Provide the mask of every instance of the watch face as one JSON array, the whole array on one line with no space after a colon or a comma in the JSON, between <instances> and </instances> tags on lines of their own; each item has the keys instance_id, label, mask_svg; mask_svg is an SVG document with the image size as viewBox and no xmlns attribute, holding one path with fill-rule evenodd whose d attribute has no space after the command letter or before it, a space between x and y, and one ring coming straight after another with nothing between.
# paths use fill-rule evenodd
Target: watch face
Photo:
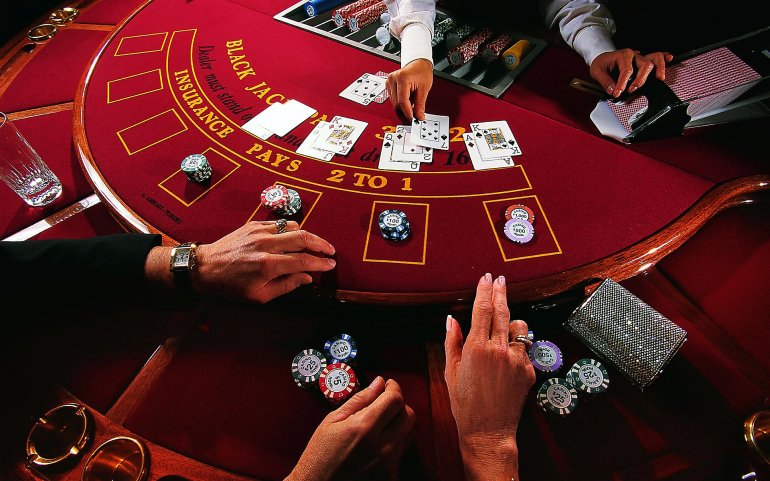
<instances>
[{"instance_id":1,"label":"watch face","mask_svg":"<svg viewBox=\"0 0 770 481\"><path fill-rule=\"evenodd\" d=\"M189 249L177 249L175 253L174 260L174 268L184 268L188 267L189 257L190 253Z\"/></svg>"}]
</instances>

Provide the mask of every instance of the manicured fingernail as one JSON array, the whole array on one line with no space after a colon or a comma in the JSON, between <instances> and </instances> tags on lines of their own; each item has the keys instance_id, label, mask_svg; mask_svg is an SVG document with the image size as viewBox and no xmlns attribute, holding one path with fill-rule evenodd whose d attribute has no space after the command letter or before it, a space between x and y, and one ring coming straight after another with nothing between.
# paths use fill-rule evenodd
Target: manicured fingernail
<instances>
[{"instance_id":1,"label":"manicured fingernail","mask_svg":"<svg viewBox=\"0 0 770 481\"><path fill-rule=\"evenodd\" d=\"M631 86L631 88L630 86L628 90L629 92L630 93L634 93L632 92L636 91L637 87L635 86Z\"/></svg>"},{"instance_id":2,"label":"manicured fingernail","mask_svg":"<svg viewBox=\"0 0 770 481\"><path fill-rule=\"evenodd\" d=\"M486 273L484 277L485 281L491 283L492 281L492 277L491 273Z\"/></svg>"},{"instance_id":3,"label":"manicured fingernail","mask_svg":"<svg viewBox=\"0 0 770 481\"><path fill-rule=\"evenodd\" d=\"M331 253L331 255L334 255L336 252L336 248L335 250L334 246L330 245Z\"/></svg>"},{"instance_id":4,"label":"manicured fingernail","mask_svg":"<svg viewBox=\"0 0 770 481\"><path fill-rule=\"evenodd\" d=\"M336 261L334 259L328 258L326 260L329 266L332 267L332 268L336 266Z\"/></svg>"},{"instance_id":5,"label":"manicured fingernail","mask_svg":"<svg viewBox=\"0 0 770 481\"><path fill-rule=\"evenodd\" d=\"M612 94L614 90L615 86L612 84L611 84L606 87L606 89L607 93Z\"/></svg>"},{"instance_id":6,"label":"manicured fingernail","mask_svg":"<svg viewBox=\"0 0 770 481\"><path fill-rule=\"evenodd\" d=\"M452 316L450 315L448 315L446 319L446 329L448 332L451 328L452 324Z\"/></svg>"},{"instance_id":7,"label":"manicured fingernail","mask_svg":"<svg viewBox=\"0 0 770 481\"><path fill-rule=\"evenodd\" d=\"M378 376L370 383L369 387L371 387L375 385L378 381L378 380L383 379L379 376Z\"/></svg>"},{"instance_id":8,"label":"manicured fingernail","mask_svg":"<svg viewBox=\"0 0 770 481\"><path fill-rule=\"evenodd\" d=\"M497 279L497 283L503 285L505 285L505 277L501 275Z\"/></svg>"}]
</instances>

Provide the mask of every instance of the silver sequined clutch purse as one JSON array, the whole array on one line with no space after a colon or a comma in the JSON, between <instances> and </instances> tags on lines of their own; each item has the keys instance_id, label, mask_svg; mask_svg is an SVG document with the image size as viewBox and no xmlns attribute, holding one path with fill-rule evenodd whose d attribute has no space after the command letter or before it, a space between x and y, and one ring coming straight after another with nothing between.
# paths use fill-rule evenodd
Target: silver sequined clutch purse
<instances>
[{"instance_id":1,"label":"silver sequined clutch purse","mask_svg":"<svg viewBox=\"0 0 770 481\"><path fill-rule=\"evenodd\" d=\"M595 353L624 375L636 386L643 389L652 383L686 340L687 332L652 308L616 282L608 278L570 315L565 324L565 328L581 340Z\"/></svg>"}]
</instances>

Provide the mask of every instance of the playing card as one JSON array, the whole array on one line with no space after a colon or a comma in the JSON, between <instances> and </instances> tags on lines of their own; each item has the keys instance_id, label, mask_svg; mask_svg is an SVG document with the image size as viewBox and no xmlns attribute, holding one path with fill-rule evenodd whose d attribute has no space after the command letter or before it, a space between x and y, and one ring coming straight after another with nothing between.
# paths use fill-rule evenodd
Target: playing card
<instances>
[{"instance_id":1,"label":"playing card","mask_svg":"<svg viewBox=\"0 0 770 481\"><path fill-rule=\"evenodd\" d=\"M507 167L515 166L513 160L509 157L487 160L483 160L480 154L478 146L479 142L477 141L474 133L467 133L462 136L471 159L472 164L475 170L483 170Z\"/></svg>"},{"instance_id":2,"label":"playing card","mask_svg":"<svg viewBox=\"0 0 770 481\"><path fill-rule=\"evenodd\" d=\"M279 136L283 136L287 134L305 120L309 118L316 110L295 100L291 99L283 104L273 104L256 116L249 123L253 121L265 129L267 129Z\"/></svg>"},{"instance_id":3,"label":"playing card","mask_svg":"<svg viewBox=\"0 0 770 481\"><path fill-rule=\"evenodd\" d=\"M367 105L379 95L385 88L385 80L377 76L365 73L346 88L339 94L342 97L363 105Z\"/></svg>"},{"instance_id":4,"label":"playing card","mask_svg":"<svg viewBox=\"0 0 770 481\"><path fill-rule=\"evenodd\" d=\"M449 142L449 117L429 114L425 114L425 120L420 121L413 117L410 139L413 144L428 147L435 149L448 150Z\"/></svg>"},{"instance_id":5,"label":"playing card","mask_svg":"<svg viewBox=\"0 0 770 481\"><path fill-rule=\"evenodd\" d=\"M348 153L361 134L368 124L364 122L352 119L337 116L327 125L326 125L312 145L314 148L344 155Z\"/></svg>"},{"instance_id":6,"label":"playing card","mask_svg":"<svg viewBox=\"0 0 770 481\"><path fill-rule=\"evenodd\" d=\"M256 117L251 119L242 126L242 130L243 129L252 134L258 137L263 140L267 140L274 133L269 130L265 128L258 124ZM273 106L279 106L283 104L273 104Z\"/></svg>"},{"instance_id":7,"label":"playing card","mask_svg":"<svg viewBox=\"0 0 770 481\"><path fill-rule=\"evenodd\" d=\"M522 154L521 150L506 121L491 121L493 122L471 123L471 129L478 143L477 144L480 154L483 159L506 157Z\"/></svg>"},{"instance_id":8,"label":"playing card","mask_svg":"<svg viewBox=\"0 0 770 481\"><path fill-rule=\"evenodd\" d=\"M321 133L328 124L328 122L320 121L297 149L297 153L303 155L325 161L330 161L335 154L332 152L321 150L313 147L313 144L317 139Z\"/></svg>"},{"instance_id":9,"label":"playing card","mask_svg":"<svg viewBox=\"0 0 770 481\"><path fill-rule=\"evenodd\" d=\"M403 161L427 163L432 163L433 159L433 148L412 144L409 139L411 130L411 126L398 126L394 136L395 142L391 160L398 161Z\"/></svg>"},{"instance_id":10,"label":"playing card","mask_svg":"<svg viewBox=\"0 0 770 481\"><path fill-rule=\"evenodd\" d=\"M418 172L420 168L420 162L410 162L396 161L392 160L392 156L394 147L394 133L389 133L384 135L381 153L378 166L382 170L395 171Z\"/></svg>"},{"instance_id":11,"label":"playing card","mask_svg":"<svg viewBox=\"0 0 770 481\"><path fill-rule=\"evenodd\" d=\"M389 93L386 87L382 92L375 97L374 101L380 104L384 103L389 97ZM378 71L375 75L387 81L388 73L383 71Z\"/></svg>"}]
</instances>

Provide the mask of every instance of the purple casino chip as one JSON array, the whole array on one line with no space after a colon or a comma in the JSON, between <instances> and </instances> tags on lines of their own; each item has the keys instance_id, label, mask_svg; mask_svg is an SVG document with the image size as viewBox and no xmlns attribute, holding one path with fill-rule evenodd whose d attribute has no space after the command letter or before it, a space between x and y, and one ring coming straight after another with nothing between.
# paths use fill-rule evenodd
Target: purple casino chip
<instances>
[{"instance_id":1,"label":"purple casino chip","mask_svg":"<svg viewBox=\"0 0 770 481\"><path fill-rule=\"evenodd\" d=\"M531 241L534 236L534 230L533 226L529 221L517 218L512 218L505 223L504 232L507 238L512 241L518 243L526 243Z\"/></svg>"},{"instance_id":2,"label":"purple casino chip","mask_svg":"<svg viewBox=\"0 0 770 481\"><path fill-rule=\"evenodd\" d=\"M529 351L529 357L535 369L542 372L551 372L556 371L562 367L562 354L560 349L553 343L549 341L535 341Z\"/></svg>"}]
</instances>

